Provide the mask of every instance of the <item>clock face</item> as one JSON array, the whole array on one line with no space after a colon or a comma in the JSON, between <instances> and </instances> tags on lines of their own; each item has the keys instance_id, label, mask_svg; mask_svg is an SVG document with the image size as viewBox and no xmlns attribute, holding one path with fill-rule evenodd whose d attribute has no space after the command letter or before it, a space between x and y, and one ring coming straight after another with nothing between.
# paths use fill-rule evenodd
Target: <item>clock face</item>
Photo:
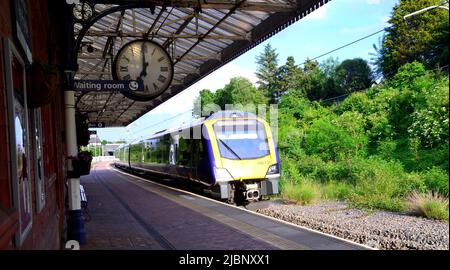
<instances>
[{"instance_id":1,"label":"clock face","mask_svg":"<svg viewBox=\"0 0 450 270\"><path fill-rule=\"evenodd\" d=\"M171 84L173 77L173 63L168 53L157 43L147 40L135 40L123 46L117 54L113 66L113 75L114 79L123 80L143 80L144 91L134 92L121 92L126 96L132 99L140 101L147 101L152 99L164 92Z\"/></svg>"}]
</instances>

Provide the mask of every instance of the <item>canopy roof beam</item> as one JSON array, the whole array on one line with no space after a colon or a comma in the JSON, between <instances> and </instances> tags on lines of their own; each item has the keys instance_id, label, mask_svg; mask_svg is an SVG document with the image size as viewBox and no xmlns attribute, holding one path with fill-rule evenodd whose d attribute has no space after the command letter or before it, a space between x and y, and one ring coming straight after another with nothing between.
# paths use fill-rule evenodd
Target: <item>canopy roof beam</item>
<instances>
[{"instance_id":1,"label":"canopy roof beam","mask_svg":"<svg viewBox=\"0 0 450 270\"><path fill-rule=\"evenodd\" d=\"M209 74L315 10L325 4L328 0L180 0L79 0L83 3L90 3L94 11L91 17L83 21L74 19L75 36L76 40L71 57L77 60L71 68L76 70L75 79L112 79L111 64L118 50L125 44L137 39L148 38L164 47L170 54L174 63L174 77L170 88L154 99L146 102L136 101L123 97L120 93L102 92L93 91L89 92L76 91L77 101L76 106L82 113L86 113L90 121L105 122L106 126L127 125L147 112L184 90Z\"/></svg>"},{"instance_id":2,"label":"canopy roof beam","mask_svg":"<svg viewBox=\"0 0 450 270\"><path fill-rule=\"evenodd\" d=\"M157 6L161 6L181 8L209 9L216 9L229 10L237 7L238 10L247 11L278 12L292 12L297 10L297 5L296 1L287 1L284 3L249 1L241 6L237 1L223 0L173 0L169 1L159 0L89 0L90 3L109 4L117 4L115 5L124 4L153 4Z\"/></svg>"}]
</instances>

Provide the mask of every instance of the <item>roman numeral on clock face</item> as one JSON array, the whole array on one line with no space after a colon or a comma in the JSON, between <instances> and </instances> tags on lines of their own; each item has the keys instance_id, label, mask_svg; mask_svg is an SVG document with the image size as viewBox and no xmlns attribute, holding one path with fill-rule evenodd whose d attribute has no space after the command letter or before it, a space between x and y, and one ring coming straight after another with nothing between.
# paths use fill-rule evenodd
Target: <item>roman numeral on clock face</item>
<instances>
[{"instance_id":1,"label":"roman numeral on clock face","mask_svg":"<svg viewBox=\"0 0 450 270\"><path fill-rule=\"evenodd\" d=\"M160 57L158 60L158 62L162 62L165 58L166 57Z\"/></svg>"},{"instance_id":2,"label":"roman numeral on clock face","mask_svg":"<svg viewBox=\"0 0 450 270\"><path fill-rule=\"evenodd\" d=\"M131 78L130 74L128 74L122 78L125 80L131 80Z\"/></svg>"},{"instance_id":3,"label":"roman numeral on clock face","mask_svg":"<svg viewBox=\"0 0 450 270\"><path fill-rule=\"evenodd\" d=\"M160 67L160 71L163 72L168 72L168 67Z\"/></svg>"},{"instance_id":4,"label":"roman numeral on clock face","mask_svg":"<svg viewBox=\"0 0 450 270\"><path fill-rule=\"evenodd\" d=\"M162 75L161 74L158 78L158 82L159 81L163 83L168 79Z\"/></svg>"},{"instance_id":5,"label":"roman numeral on clock face","mask_svg":"<svg viewBox=\"0 0 450 270\"><path fill-rule=\"evenodd\" d=\"M120 66L120 72L128 72L128 66Z\"/></svg>"}]
</instances>

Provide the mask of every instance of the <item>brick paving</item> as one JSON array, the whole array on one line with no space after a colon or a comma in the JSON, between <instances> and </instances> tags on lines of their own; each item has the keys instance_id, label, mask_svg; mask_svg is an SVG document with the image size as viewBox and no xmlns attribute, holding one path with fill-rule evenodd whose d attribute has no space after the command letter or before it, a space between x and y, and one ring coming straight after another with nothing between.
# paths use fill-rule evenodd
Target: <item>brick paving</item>
<instances>
[{"instance_id":1,"label":"brick paving","mask_svg":"<svg viewBox=\"0 0 450 270\"><path fill-rule=\"evenodd\" d=\"M98 163L89 175L81 178L81 182L85 187L88 198L88 207L91 220L85 223L87 235L87 243L80 248L85 250L102 249L138 249L153 250L166 249L189 250L270 250L278 248L255 238L179 204L155 193L142 188L123 179L109 169L107 163Z\"/></svg>"}]
</instances>

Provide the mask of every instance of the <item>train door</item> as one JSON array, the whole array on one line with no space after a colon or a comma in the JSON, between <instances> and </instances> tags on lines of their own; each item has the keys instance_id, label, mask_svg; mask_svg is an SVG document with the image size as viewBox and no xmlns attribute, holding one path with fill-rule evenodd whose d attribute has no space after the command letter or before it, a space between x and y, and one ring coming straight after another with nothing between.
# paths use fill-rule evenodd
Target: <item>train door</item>
<instances>
[{"instance_id":1,"label":"train door","mask_svg":"<svg viewBox=\"0 0 450 270\"><path fill-rule=\"evenodd\" d=\"M201 139L196 139L194 140L193 141L193 155L192 162L193 176L197 179L201 179L203 175L203 169L205 161L204 148L203 144Z\"/></svg>"},{"instance_id":2,"label":"train door","mask_svg":"<svg viewBox=\"0 0 450 270\"><path fill-rule=\"evenodd\" d=\"M202 139L197 139L195 143L195 148L196 150L194 168L195 166L195 175L196 179L202 181L202 182L210 184L212 180L210 176L211 176L212 173L210 168L210 164L209 157L207 154L206 144L206 140Z\"/></svg>"},{"instance_id":3,"label":"train door","mask_svg":"<svg viewBox=\"0 0 450 270\"><path fill-rule=\"evenodd\" d=\"M192 162L193 154L192 154L194 147L193 142L194 140L188 138L180 137L178 141L178 145L176 155L177 172L181 175L187 177L192 177Z\"/></svg>"}]
</instances>

